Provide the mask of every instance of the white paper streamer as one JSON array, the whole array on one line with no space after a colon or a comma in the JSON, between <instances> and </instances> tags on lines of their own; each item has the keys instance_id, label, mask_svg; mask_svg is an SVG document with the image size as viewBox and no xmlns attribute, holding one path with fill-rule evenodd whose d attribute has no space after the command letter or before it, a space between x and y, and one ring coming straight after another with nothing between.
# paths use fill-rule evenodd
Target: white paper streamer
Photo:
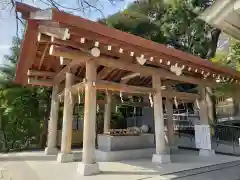
<instances>
[{"instance_id":1,"label":"white paper streamer","mask_svg":"<svg viewBox=\"0 0 240 180\"><path fill-rule=\"evenodd\" d=\"M178 104L176 96L174 98L174 103L177 109L178 105Z\"/></svg>"},{"instance_id":2,"label":"white paper streamer","mask_svg":"<svg viewBox=\"0 0 240 180\"><path fill-rule=\"evenodd\" d=\"M78 103L81 104L81 95L79 89L78 90Z\"/></svg>"},{"instance_id":3,"label":"white paper streamer","mask_svg":"<svg viewBox=\"0 0 240 180\"><path fill-rule=\"evenodd\" d=\"M98 103L97 106L97 112L99 112L100 108Z\"/></svg>"},{"instance_id":4,"label":"white paper streamer","mask_svg":"<svg viewBox=\"0 0 240 180\"><path fill-rule=\"evenodd\" d=\"M123 104L123 96L121 91L120 94L121 101Z\"/></svg>"},{"instance_id":5,"label":"white paper streamer","mask_svg":"<svg viewBox=\"0 0 240 180\"><path fill-rule=\"evenodd\" d=\"M149 93L149 99L151 107L153 107L153 102L151 93Z\"/></svg>"}]
</instances>

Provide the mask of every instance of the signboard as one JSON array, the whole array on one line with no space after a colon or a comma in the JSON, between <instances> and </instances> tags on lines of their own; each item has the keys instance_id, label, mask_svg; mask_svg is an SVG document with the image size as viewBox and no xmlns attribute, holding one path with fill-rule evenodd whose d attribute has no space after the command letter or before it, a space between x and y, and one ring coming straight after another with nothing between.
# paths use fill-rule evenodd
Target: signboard
<instances>
[{"instance_id":1,"label":"signboard","mask_svg":"<svg viewBox=\"0 0 240 180\"><path fill-rule=\"evenodd\" d=\"M206 149L211 150L211 138L210 129L209 125L195 125L195 140L196 148L202 149Z\"/></svg>"}]
</instances>

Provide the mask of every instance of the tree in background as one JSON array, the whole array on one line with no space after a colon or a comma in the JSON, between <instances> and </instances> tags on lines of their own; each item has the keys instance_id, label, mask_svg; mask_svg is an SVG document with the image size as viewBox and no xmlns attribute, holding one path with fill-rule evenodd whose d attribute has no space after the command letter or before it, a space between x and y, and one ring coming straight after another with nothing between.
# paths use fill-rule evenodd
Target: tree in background
<instances>
[{"instance_id":1,"label":"tree in background","mask_svg":"<svg viewBox=\"0 0 240 180\"><path fill-rule=\"evenodd\" d=\"M8 65L4 65L0 67L0 121L2 136L3 148L8 151L12 149L19 149L26 148L34 144L39 144L39 134L43 133L43 129L44 120L47 120L49 113L50 90L48 89L32 87L24 87L17 85L13 83L14 79L16 63L17 62L20 46L20 39L15 37L13 40L13 47L11 48L10 55L5 55L5 60Z\"/></svg>"},{"instance_id":2,"label":"tree in background","mask_svg":"<svg viewBox=\"0 0 240 180\"><path fill-rule=\"evenodd\" d=\"M101 21L110 26L151 40L192 54L208 60L214 57L216 52L218 40L221 32L219 29L214 28L197 18L199 14L213 3L213 0L163 0L141 0L132 4L125 10L107 18ZM185 84L180 84L175 87L181 91L196 92L196 86ZM211 116L211 121L216 120L215 103L215 98L213 94L211 94L212 111L209 116Z\"/></svg>"},{"instance_id":3,"label":"tree in background","mask_svg":"<svg viewBox=\"0 0 240 180\"><path fill-rule=\"evenodd\" d=\"M228 51L218 51L215 57L211 59L213 62L218 63L222 65L228 66L237 70L238 71L240 71L240 42L232 38L228 38ZM233 116L240 116L240 98L238 94L239 87L235 84L230 84L223 82L221 82L221 84L216 90L216 95L219 97L223 96L226 97L232 97L233 99L233 107L234 105L233 112Z\"/></svg>"}]
</instances>

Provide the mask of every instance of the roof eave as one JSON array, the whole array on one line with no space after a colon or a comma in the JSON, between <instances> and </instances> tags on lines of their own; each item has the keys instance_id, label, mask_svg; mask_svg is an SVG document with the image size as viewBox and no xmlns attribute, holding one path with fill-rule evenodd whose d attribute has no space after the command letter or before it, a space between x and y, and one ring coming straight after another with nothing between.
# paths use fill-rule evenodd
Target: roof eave
<instances>
[{"instance_id":1,"label":"roof eave","mask_svg":"<svg viewBox=\"0 0 240 180\"><path fill-rule=\"evenodd\" d=\"M231 0L217 0L213 5L209 7L202 13L198 16L198 18L214 26L217 25L223 21L226 16L227 16L229 12L233 10L234 4L235 3Z\"/></svg>"},{"instance_id":2,"label":"roof eave","mask_svg":"<svg viewBox=\"0 0 240 180\"><path fill-rule=\"evenodd\" d=\"M38 26L36 22L32 20L28 20L28 21L25 32L23 41L22 41L19 59L18 60L14 82L14 83L19 84L26 84L27 80L27 71L31 66L35 58L37 49L37 39L38 29L37 31Z\"/></svg>"}]
</instances>

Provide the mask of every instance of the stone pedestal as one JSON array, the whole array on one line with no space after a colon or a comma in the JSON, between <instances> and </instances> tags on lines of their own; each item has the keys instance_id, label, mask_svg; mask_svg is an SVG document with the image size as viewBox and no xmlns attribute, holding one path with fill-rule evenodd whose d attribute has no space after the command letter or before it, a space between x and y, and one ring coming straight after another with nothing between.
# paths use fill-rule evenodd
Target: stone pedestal
<instances>
[{"instance_id":1,"label":"stone pedestal","mask_svg":"<svg viewBox=\"0 0 240 180\"><path fill-rule=\"evenodd\" d=\"M59 153L57 157L57 161L61 163L72 162L74 161L74 157L72 153Z\"/></svg>"},{"instance_id":2,"label":"stone pedestal","mask_svg":"<svg viewBox=\"0 0 240 180\"><path fill-rule=\"evenodd\" d=\"M98 137L98 150L109 151L133 150L140 149L154 148L155 147L154 142L154 134L144 134L137 136L113 136L109 135L99 134Z\"/></svg>"},{"instance_id":3,"label":"stone pedestal","mask_svg":"<svg viewBox=\"0 0 240 180\"><path fill-rule=\"evenodd\" d=\"M171 163L170 155L168 154L153 154L152 158L152 162L158 164L164 164Z\"/></svg>"},{"instance_id":4,"label":"stone pedestal","mask_svg":"<svg viewBox=\"0 0 240 180\"><path fill-rule=\"evenodd\" d=\"M211 149L210 150L208 149L200 149L199 152L199 156L215 156L215 151Z\"/></svg>"},{"instance_id":5,"label":"stone pedestal","mask_svg":"<svg viewBox=\"0 0 240 180\"><path fill-rule=\"evenodd\" d=\"M45 149L45 155L57 155L58 153L58 149L57 148L47 147Z\"/></svg>"},{"instance_id":6,"label":"stone pedestal","mask_svg":"<svg viewBox=\"0 0 240 180\"><path fill-rule=\"evenodd\" d=\"M77 168L77 172L81 175L86 176L98 174L100 173L100 171L98 163L90 164L79 163Z\"/></svg>"}]
</instances>

